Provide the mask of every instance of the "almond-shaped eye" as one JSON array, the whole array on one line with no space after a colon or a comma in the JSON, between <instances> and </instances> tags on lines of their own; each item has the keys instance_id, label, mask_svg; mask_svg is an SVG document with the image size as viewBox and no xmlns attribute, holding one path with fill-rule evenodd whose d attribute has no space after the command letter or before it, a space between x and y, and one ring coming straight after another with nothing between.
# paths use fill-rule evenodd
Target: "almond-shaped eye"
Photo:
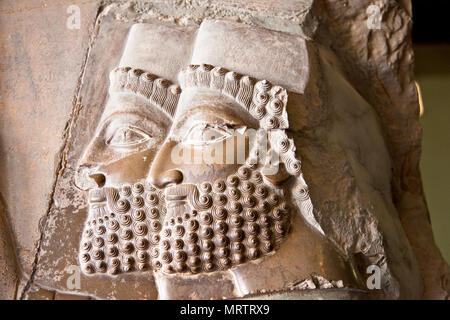
<instances>
[{"instance_id":1,"label":"almond-shaped eye","mask_svg":"<svg viewBox=\"0 0 450 320\"><path fill-rule=\"evenodd\" d=\"M232 130L231 130L225 126L218 126L212 127L207 124L201 123L191 127L191 128L183 140L183 144L198 145L206 145L218 142L228 138L233 135Z\"/></svg>"},{"instance_id":2,"label":"almond-shaped eye","mask_svg":"<svg viewBox=\"0 0 450 320\"><path fill-rule=\"evenodd\" d=\"M106 143L113 147L128 147L137 145L145 142L152 138L151 135L136 127L128 126L124 126L126 127L121 127L116 130L108 140Z\"/></svg>"}]
</instances>

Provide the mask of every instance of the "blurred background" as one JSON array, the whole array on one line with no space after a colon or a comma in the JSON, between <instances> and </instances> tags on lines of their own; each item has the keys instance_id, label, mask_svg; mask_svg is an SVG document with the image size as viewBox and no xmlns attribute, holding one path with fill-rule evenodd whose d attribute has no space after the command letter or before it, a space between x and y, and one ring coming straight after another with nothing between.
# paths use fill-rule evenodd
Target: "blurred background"
<instances>
[{"instance_id":1,"label":"blurred background","mask_svg":"<svg viewBox=\"0 0 450 320\"><path fill-rule=\"evenodd\" d=\"M449 17L450 11L449 0L412 0L414 21L413 30L413 37L415 56L415 76L421 92L423 104L423 113L421 117L421 123L423 127L421 169L424 189L432 223L435 239L446 261L450 263L450 21Z\"/></svg>"}]
</instances>

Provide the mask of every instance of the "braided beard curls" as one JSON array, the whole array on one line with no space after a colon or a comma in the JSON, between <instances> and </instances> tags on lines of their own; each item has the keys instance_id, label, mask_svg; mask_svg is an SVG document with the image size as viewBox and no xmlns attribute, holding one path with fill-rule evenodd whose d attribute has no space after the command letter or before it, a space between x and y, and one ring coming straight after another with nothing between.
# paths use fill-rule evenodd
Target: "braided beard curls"
<instances>
[{"instance_id":1,"label":"braided beard curls","mask_svg":"<svg viewBox=\"0 0 450 320\"><path fill-rule=\"evenodd\" d=\"M83 232L80 247L79 258L82 271L87 274L104 273L111 275L116 275L123 272L144 271L151 269L150 249L159 243L161 229L166 210L164 194L149 184L143 183L137 183L132 186L126 185L119 188L104 188L91 190L89 197L89 214Z\"/></svg>"},{"instance_id":2,"label":"braided beard curls","mask_svg":"<svg viewBox=\"0 0 450 320\"><path fill-rule=\"evenodd\" d=\"M218 180L213 183L203 182L197 187L193 185L183 185L182 188L188 188L188 206L180 206L168 209L161 235L161 241L159 245L153 252L153 267L168 273L187 273L210 272L220 270L225 270L233 266L258 258L271 252L281 243L288 231L290 222L289 215L289 209L284 199L282 190L273 187L263 182L261 173L246 166L241 166L236 173L222 180Z\"/></svg>"},{"instance_id":3,"label":"braided beard curls","mask_svg":"<svg viewBox=\"0 0 450 320\"><path fill-rule=\"evenodd\" d=\"M289 229L289 209L283 198L283 191L263 182L261 172L242 165L235 174L213 183L205 182L198 186L190 185L182 186L190 189L187 204L167 209L163 192L141 182L131 187L97 189L94 193L103 195L105 201L99 205L98 201L90 203L90 213L83 232L79 257L83 272L87 274L104 273L111 275L132 271L161 270L165 272L189 273L208 272L225 269L260 257L274 250L282 241Z\"/></svg>"}]
</instances>

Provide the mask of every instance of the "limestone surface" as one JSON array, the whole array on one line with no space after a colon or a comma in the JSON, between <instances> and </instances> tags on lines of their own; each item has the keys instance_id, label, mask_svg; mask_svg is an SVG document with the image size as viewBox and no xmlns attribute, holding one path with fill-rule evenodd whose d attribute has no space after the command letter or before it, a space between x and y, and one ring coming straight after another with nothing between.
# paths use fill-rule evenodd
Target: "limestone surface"
<instances>
[{"instance_id":1,"label":"limestone surface","mask_svg":"<svg viewBox=\"0 0 450 320\"><path fill-rule=\"evenodd\" d=\"M78 272L78 248L88 211L85 193L74 184L79 161L95 132L108 98L109 72L118 66L138 67L144 63L152 65L152 73L176 83L179 69L188 65L206 63L221 66L284 86L289 92L287 111L289 122L288 136L294 141L313 208L311 220L354 268L363 284L368 276L367 267L374 264L381 269L381 290L366 291L369 298L398 299L448 299L450 290L450 271L434 242L419 169L421 129L419 123L419 106L413 71L414 54L411 43L412 12L410 0L328 0L176 1L79 1L82 17L81 30L66 29L67 6L78 1L57 1L50 8L31 0L20 3L5 1L0 5L1 46L5 48L4 58L0 63L1 105L0 116L5 125L1 126L0 187L0 299L60 299L76 297L107 299L151 299L176 297L177 292L165 296L159 290L163 282L151 274L126 274L113 278L80 276L80 286L71 285L71 277ZM128 55L123 52L130 27L153 30L135 39L134 50L145 44L155 55ZM292 290L332 285L331 279L306 276L289 284ZM300 63L288 65L278 58L290 51ZM224 288L234 295L233 279L222 277ZM214 55L224 42L235 48L226 54ZM244 266L236 275L251 278L252 271ZM28 33L30 24L40 25L38 33ZM280 256L295 254L292 250L280 248ZM335 297L355 298L333 290L337 292ZM269 293L266 298L279 297L277 293ZM317 291L310 297L325 296ZM300 297L291 293L284 298ZM163 32L171 30L169 37Z\"/></svg>"}]
</instances>

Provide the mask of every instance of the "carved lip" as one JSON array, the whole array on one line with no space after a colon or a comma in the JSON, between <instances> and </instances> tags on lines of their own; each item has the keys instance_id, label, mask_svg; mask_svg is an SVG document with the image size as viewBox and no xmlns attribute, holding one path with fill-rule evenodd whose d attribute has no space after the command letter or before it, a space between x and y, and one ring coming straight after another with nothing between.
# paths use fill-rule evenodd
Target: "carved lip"
<instances>
[{"instance_id":1,"label":"carved lip","mask_svg":"<svg viewBox=\"0 0 450 320\"><path fill-rule=\"evenodd\" d=\"M90 203L90 208L93 209L98 209L106 207L107 206L103 203L93 202Z\"/></svg>"},{"instance_id":2,"label":"carved lip","mask_svg":"<svg viewBox=\"0 0 450 320\"><path fill-rule=\"evenodd\" d=\"M187 195L174 195L166 194L166 200L173 201L185 200L187 197Z\"/></svg>"},{"instance_id":3,"label":"carved lip","mask_svg":"<svg viewBox=\"0 0 450 320\"><path fill-rule=\"evenodd\" d=\"M168 208L173 208L185 205L186 203L186 201L182 200L171 200L167 205Z\"/></svg>"},{"instance_id":4,"label":"carved lip","mask_svg":"<svg viewBox=\"0 0 450 320\"><path fill-rule=\"evenodd\" d=\"M181 184L179 185L171 186L167 188L166 189L165 193L165 197L167 201L179 201L184 200L192 193L195 188L195 185L189 184Z\"/></svg>"},{"instance_id":5,"label":"carved lip","mask_svg":"<svg viewBox=\"0 0 450 320\"><path fill-rule=\"evenodd\" d=\"M92 203L97 203L106 201L106 196L103 189L94 189L89 191L89 202Z\"/></svg>"}]
</instances>

